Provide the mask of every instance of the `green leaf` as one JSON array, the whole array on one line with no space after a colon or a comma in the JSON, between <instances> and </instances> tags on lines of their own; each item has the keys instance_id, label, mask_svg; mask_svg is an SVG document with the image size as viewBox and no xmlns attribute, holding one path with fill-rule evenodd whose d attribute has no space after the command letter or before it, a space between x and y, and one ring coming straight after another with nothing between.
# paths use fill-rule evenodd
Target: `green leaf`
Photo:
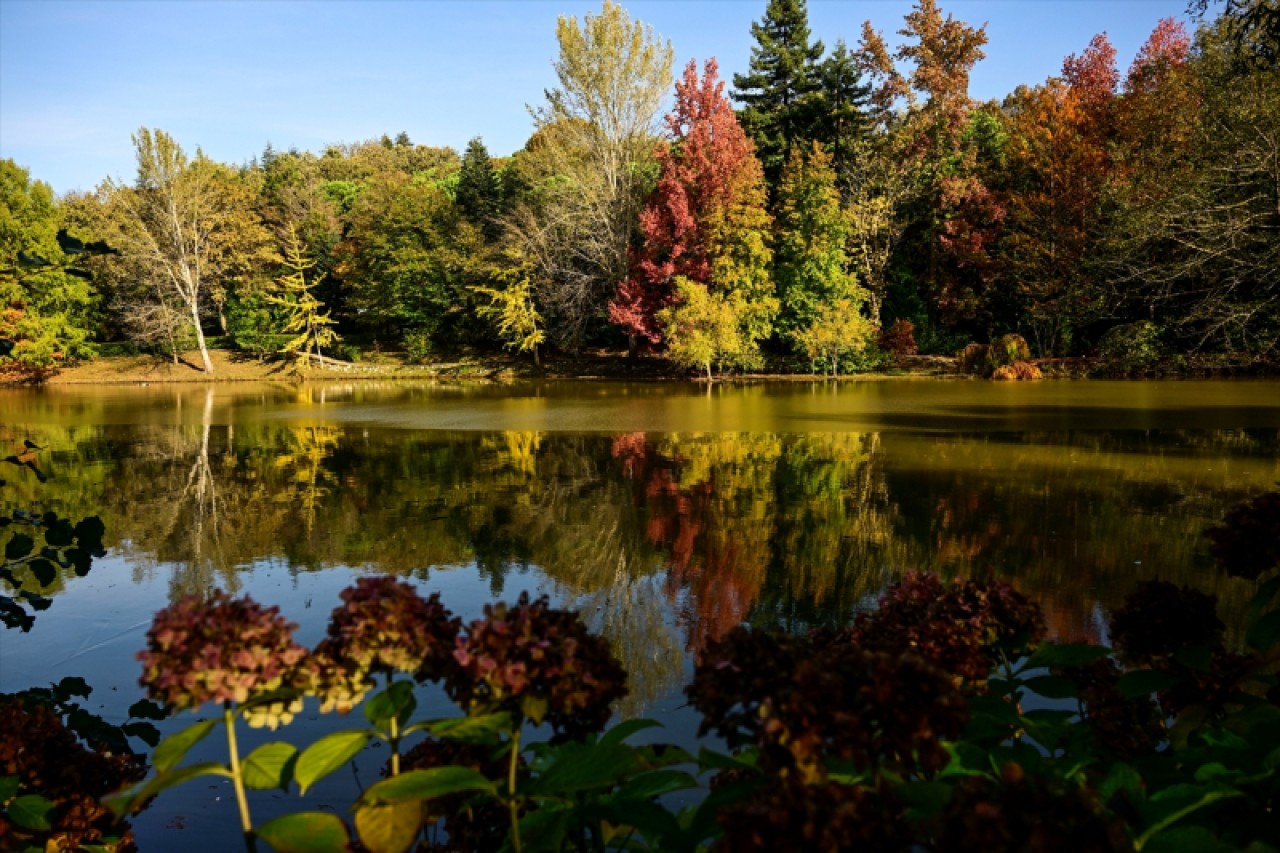
<instances>
[{"instance_id":1,"label":"green leaf","mask_svg":"<svg viewBox=\"0 0 1280 853\"><path fill-rule=\"evenodd\" d=\"M291 744L280 742L274 742L261 745L248 755L242 762L242 775L245 786L252 789L263 790L278 788L286 791L293 775L293 770L299 751Z\"/></svg>"},{"instance_id":2,"label":"green leaf","mask_svg":"<svg viewBox=\"0 0 1280 853\"><path fill-rule=\"evenodd\" d=\"M0 806L12 799L18 792L20 785L20 779L15 775L0 777Z\"/></svg>"},{"instance_id":3,"label":"green leaf","mask_svg":"<svg viewBox=\"0 0 1280 853\"><path fill-rule=\"evenodd\" d=\"M907 816L913 820L926 820L939 816L950 799L953 787L945 782L933 781L911 781L898 786L895 791L907 807Z\"/></svg>"},{"instance_id":4,"label":"green leaf","mask_svg":"<svg viewBox=\"0 0 1280 853\"><path fill-rule=\"evenodd\" d=\"M420 801L468 791L480 791L496 795L496 786L482 774L471 768L456 766L444 766L434 768L408 771L380 782L367 789L356 802L357 807L372 805L386 805L414 801Z\"/></svg>"},{"instance_id":5,"label":"green leaf","mask_svg":"<svg viewBox=\"0 0 1280 853\"><path fill-rule=\"evenodd\" d=\"M1024 683L1025 687L1041 696L1051 699L1067 699L1078 698L1078 689L1075 683L1069 679L1061 676L1047 675L1030 678Z\"/></svg>"},{"instance_id":6,"label":"green leaf","mask_svg":"<svg viewBox=\"0 0 1280 853\"><path fill-rule=\"evenodd\" d=\"M1280 575L1276 575L1262 584L1252 598L1249 604L1250 619L1253 621L1270 607L1273 600L1280 591Z\"/></svg>"},{"instance_id":7,"label":"green leaf","mask_svg":"<svg viewBox=\"0 0 1280 853\"><path fill-rule=\"evenodd\" d=\"M1139 800L1142 794L1143 780L1139 773L1132 767L1123 763L1115 763L1099 787L1098 791L1099 797L1104 804L1109 803L1115 795L1121 792L1127 793L1133 801Z\"/></svg>"},{"instance_id":8,"label":"green leaf","mask_svg":"<svg viewBox=\"0 0 1280 853\"><path fill-rule=\"evenodd\" d=\"M270 844L277 853L332 853L351 850L349 833L343 821L335 815L321 812L304 812L277 817L257 828L255 835Z\"/></svg>"},{"instance_id":9,"label":"green leaf","mask_svg":"<svg viewBox=\"0 0 1280 853\"><path fill-rule=\"evenodd\" d=\"M716 770L741 769L756 770L755 761L747 761L743 755L732 756L711 750L705 747L700 747L697 758L700 771Z\"/></svg>"},{"instance_id":10,"label":"green leaf","mask_svg":"<svg viewBox=\"0 0 1280 853\"><path fill-rule=\"evenodd\" d=\"M6 813L9 820L14 824L28 830L35 831L47 831L51 829L51 824L49 818L55 807L54 803L41 795L33 794L18 797L10 801Z\"/></svg>"},{"instance_id":11,"label":"green leaf","mask_svg":"<svg viewBox=\"0 0 1280 853\"><path fill-rule=\"evenodd\" d=\"M198 722L164 739L154 750L151 758L152 764L158 773L164 774L177 765L194 745L206 737L218 723L218 718Z\"/></svg>"},{"instance_id":12,"label":"green leaf","mask_svg":"<svg viewBox=\"0 0 1280 853\"><path fill-rule=\"evenodd\" d=\"M542 808L527 813L519 820L519 831L524 843L522 849L523 853L542 853L542 851L559 851L565 849L565 841L572 816L571 812L565 809Z\"/></svg>"},{"instance_id":13,"label":"green leaf","mask_svg":"<svg viewBox=\"0 0 1280 853\"><path fill-rule=\"evenodd\" d=\"M17 533L6 543L5 550L5 557L9 560L18 560L26 557L34 550L34 540L29 536L22 533Z\"/></svg>"},{"instance_id":14,"label":"green leaf","mask_svg":"<svg viewBox=\"0 0 1280 853\"><path fill-rule=\"evenodd\" d=\"M365 718L373 725L382 726L394 717L401 722L408 718L416 708L417 703L413 693L413 683L408 681L398 681L392 683L387 689L375 695L364 707Z\"/></svg>"},{"instance_id":15,"label":"green leaf","mask_svg":"<svg viewBox=\"0 0 1280 853\"><path fill-rule=\"evenodd\" d=\"M122 816L143 806L152 798L163 792L193 779L210 775L230 778L232 774L228 768L216 762L203 762L160 774L131 789L103 798L103 803L118 815Z\"/></svg>"},{"instance_id":16,"label":"green leaf","mask_svg":"<svg viewBox=\"0 0 1280 853\"><path fill-rule=\"evenodd\" d=\"M1203 783L1211 783L1215 781L1220 781L1230 784L1232 780L1242 775L1240 770L1231 769L1219 762L1210 762L1198 768L1194 777L1196 782Z\"/></svg>"},{"instance_id":17,"label":"green leaf","mask_svg":"<svg viewBox=\"0 0 1280 853\"><path fill-rule=\"evenodd\" d=\"M1112 652L1109 648L1098 645L1078 643L1076 644L1048 644L1040 646L1022 665L1021 670L1041 668L1082 666L1109 656Z\"/></svg>"},{"instance_id":18,"label":"green leaf","mask_svg":"<svg viewBox=\"0 0 1280 853\"><path fill-rule=\"evenodd\" d=\"M355 809L354 822L359 839L371 853L404 853L410 849L418 836L423 822L423 810L421 802L410 801L393 804L361 806Z\"/></svg>"},{"instance_id":19,"label":"green leaf","mask_svg":"<svg viewBox=\"0 0 1280 853\"><path fill-rule=\"evenodd\" d=\"M1126 672L1121 676L1118 682L1118 689L1124 699L1134 699L1149 696L1154 693L1160 692L1181 683L1183 679L1176 675L1149 669Z\"/></svg>"},{"instance_id":20,"label":"green leaf","mask_svg":"<svg viewBox=\"0 0 1280 853\"><path fill-rule=\"evenodd\" d=\"M32 561L28 564L35 578L41 587L47 587L54 583L57 578L57 568L49 559L40 558Z\"/></svg>"},{"instance_id":21,"label":"green leaf","mask_svg":"<svg viewBox=\"0 0 1280 853\"><path fill-rule=\"evenodd\" d=\"M1207 646L1186 646L1178 650L1173 656L1175 662L1192 669L1203 672L1209 672L1213 671L1212 652Z\"/></svg>"},{"instance_id":22,"label":"green leaf","mask_svg":"<svg viewBox=\"0 0 1280 853\"><path fill-rule=\"evenodd\" d=\"M637 732L653 728L661 728L662 724L653 720L638 718L620 723L606 731L600 738L598 742L602 745L621 743Z\"/></svg>"},{"instance_id":23,"label":"green leaf","mask_svg":"<svg viewBox=\"0 0 1280 853\"><path fill-rule=\"evenodd\" d=\"M1264 653L1269 652L1280 640L1280 610L1275 610L1266 614L1252 624L1246 635L1246 640L1250 647Z\"/></svg>"},{"instance_id":24,"label":"green leaf","mask_svg":"<svg viewBox=\"0 0 1280 853\"><path fill-rule=\"evenodd\" d=\"M1192 802L1164 816L1147 829L1135 842L1135 850L1142 850L1148 841L1183 818L1218 801L1244 796L1244 792L1215 790L1207 792ZM1194 786L1178 785L1160 792L1150 799L1154 802L1169 799L1181 798L1189 791L1193 790Z\"/></svg>"},{"instance_id":25,"label":"green leaf","mask_svg":"<svg viewBox=\"0 0 1280 853\"><path fill-rule=\"evenodd\" d=\"M678 791L699 787L697 780L688 772L669 769L662 769L643 773L628 780L620 787L617 793L618 797L646 800Z\"/></svg>"},{"instance_id":26,"label":"green leaf","mask_svg":"<svg viewBox=\"0 0 1280 853\"><path fill-rule=\"evenodd\" d=\"M345 731L331 734L315 742L299 755L294 772L295 778L303 795L318 781L351 760L368 742L373 733L365 731Z\"/></svg>"},{"instance_id":27,"label":"green leaf","mask_svg":"<svg viewBox=\"0 0 1280 853\"><path fill-rule=\"evenodd\" d=\"M570 742L551 747L550 760L541 773L527 786L531 792L546 795L562 796L595 788L610 787L636 772L639 766L634 749L621 744L597 745Z\"/></svg>"},{"instance_id":28,"label":"green leaf","mask_svg":"<svg viewBox=\"0 0 1280 853\"><path fill-rule=\"evenodd\" d=\"M405 735L421 730L426 730L439 739L465 743L490 743L496 740L498 734L509 730L512 724L510 714L505 712L479 716L454 718L416 724L405 729Z\"/></svg>"},{"instance_id":29,"label":"green leaf","mask_svg":"<svg viewBox=\"0 0 1280 853\"><path fill-rule=\"evenodd\" d=\"M1235 850L1234 845L1224 845L1217 839L1216 835L1205 827L1195 826L1176 827L1163 831L1151 839L1145 849L1151 853L1211 853L1222 849Z\"/></svg>"},{"instance_id":30,"label":"green leaf","mask_svg":"<svg viewBox=\"0 0 1280 853\"><path fill-rule=\"evenodd\" d=\"M944 743L943 745L950 755L950 760L946 768L939 774L939 778L945 778L953 776L977 776L991 779L991 763L989 753L977 745L962 741L957 743Z\"/></svg>"}]
</instances>

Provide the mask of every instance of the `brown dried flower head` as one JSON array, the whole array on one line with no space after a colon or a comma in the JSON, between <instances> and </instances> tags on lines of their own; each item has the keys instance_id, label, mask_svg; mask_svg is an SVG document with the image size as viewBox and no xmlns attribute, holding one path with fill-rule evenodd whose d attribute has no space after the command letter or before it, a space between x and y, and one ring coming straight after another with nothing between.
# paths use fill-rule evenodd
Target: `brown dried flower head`
<instances>
[{"instance_id":1,"label":"brown dried flower head","mask_svg":"<svg viewBox=\"0 0 1280 853\"><path fill-rule=\"evenodd\" d=\"M307 650L292 639L296 626L280 615L278 607L263 607L249 598L231 599L225 592L216 591L207 599L190 595L157 613L147 634L147 649L136 656L144 664L141 682L150 697L172 710L197 709L207 702L244 703L254 697L283 688L302 687L310 678L306 668ZM251 720L272 727L289 721L293 713L300 709L300 700L290 700L278 713Z\"/></svg>"}]
</instances>

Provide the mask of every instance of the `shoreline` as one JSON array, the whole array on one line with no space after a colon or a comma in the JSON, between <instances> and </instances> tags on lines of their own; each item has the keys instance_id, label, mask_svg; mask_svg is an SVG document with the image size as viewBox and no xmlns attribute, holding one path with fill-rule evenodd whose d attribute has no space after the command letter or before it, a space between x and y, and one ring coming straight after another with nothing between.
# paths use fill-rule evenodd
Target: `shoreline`
<instances>
[{"instance_id":1,"label":"shoreline","mask_svg":"<svg viewBox=\"0 0 1280 853\"><path fill-rule=\"evenodd\" d=\"M429 381L460 382L505 382L529 380L561 380L707 383L705 376L679 370L663 358L648 356L632 359L623 354L603 353L553 358L540 367L525 359L509 356L468 358L420 365L406 364L390 356L331 367L298 367L293 361L263 360L234 351L210 350L214 374L203 373L197 351L183 353L176 365L170 358L145 355L105 356L41 376L7 377L0 373L0 387L189 384L274 382ZM1237 356L1197 357L1178 370L1126 377L1106 374L1095 358L1035 359L1046 380L1102 378L1152 379L1249 378L1280 376L1280 365L1250 361ZM939 379L978 380L977 375L960 372L954 356L904 356L886 367L872 371L835 376L806 373L738 373L715 377L711 384L730 383L781 382L881 381L899 379Z\"/></svg>"}]
</instances>

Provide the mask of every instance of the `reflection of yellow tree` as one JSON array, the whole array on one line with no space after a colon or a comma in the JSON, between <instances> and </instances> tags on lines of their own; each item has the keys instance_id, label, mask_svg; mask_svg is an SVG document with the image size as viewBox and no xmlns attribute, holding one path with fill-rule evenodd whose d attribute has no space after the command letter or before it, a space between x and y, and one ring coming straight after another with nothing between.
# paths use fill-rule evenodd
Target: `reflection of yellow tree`
<instances>
[{"instance_id":1,"label":"reflection of yellow tree","mask_svg":"<svg viewBox=\"0 0 1280 853\"><path fill-rule=\"evenodd\" d=\"M342 436L341 429L329 426L310 426L306 427L290 427L291 447L274 458L276 467L288 472L294 493L288 497L289 502L298 505L305 531L309 534L314 530L317 508L321 500L328 495L333 482L332 476L325 471L322 464L337 446Z\"/></svg>"}]
</instances>

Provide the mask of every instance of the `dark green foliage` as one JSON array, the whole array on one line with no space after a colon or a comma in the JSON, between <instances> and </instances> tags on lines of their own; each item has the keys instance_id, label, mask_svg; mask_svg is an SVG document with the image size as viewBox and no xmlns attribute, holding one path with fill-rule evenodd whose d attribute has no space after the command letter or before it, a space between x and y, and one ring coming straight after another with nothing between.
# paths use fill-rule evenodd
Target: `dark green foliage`
<instances>
[{"instance_id":1,"label":"dark green foliage","mask_svg":"<svg viewBox=\"0 0 1280 853\"><path fill-rule=\"evenodd\" d=\"M504 195L502 184L481 139L477 137L470 141L464 154L455 192L455 201L464 218L483 229L486 239L495 240L501 233L501 226L498 218L503 211Z\"/></svg>"},{"instance_id":2,"label":"dark green foliage","mask_svg":"<svg viewBox=\"0 0 1280 853\"><path fill-rule=\"evenodd\" d=\"M1138 376L1157 371L1169 356L1160 327L1150 321L1144 320L1113 327L1103 334L1098 343L1097 350L1102 369L1109 374L1124 376Z\"/></svg>"},{"instance_id":3,"label":"dark green foliage","mask_svg":"<svg viewBox=\"0 0 1280 853\"><path fill-rule=\"evenodd\" d=\"M820 106L818 64L824 48L820 41L811 43L805 0L770 0L761 22L752 24L751 33L756 42L752 49L748 74L734 74L733 98L744 105L739 119L754 144L768 183L774 187L780 177L786 157L794 145L815 139ZM856 97L856 83L851 84L845 69L836 73L839 84L845 87L842 97Z\"/></svg>"}]
</instances>

